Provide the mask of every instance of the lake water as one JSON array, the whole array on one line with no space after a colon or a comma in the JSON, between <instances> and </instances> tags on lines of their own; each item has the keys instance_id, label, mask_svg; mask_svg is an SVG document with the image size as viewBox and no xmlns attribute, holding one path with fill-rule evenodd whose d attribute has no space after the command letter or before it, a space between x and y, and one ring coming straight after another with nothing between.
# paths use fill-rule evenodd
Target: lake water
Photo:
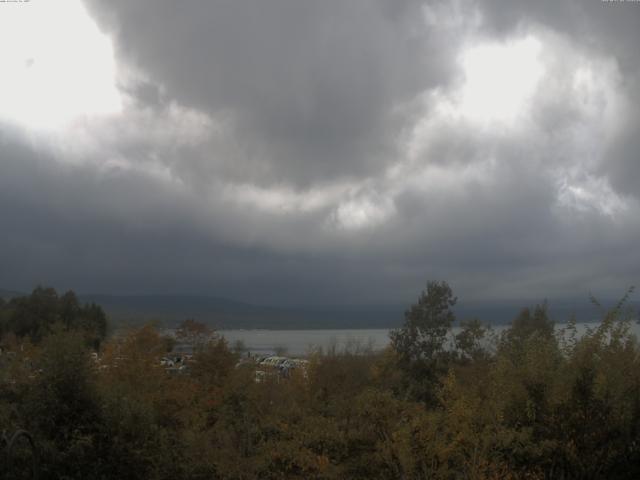
<instances>
[{"instance_id":1,"label":"lake water","mask_svg":"<svg viewBox=\"0 0 640 480\"><path fill-rule=\"evenodd\" d=\"M279 350L293 356L302 356L320 348L324 350L335 348L339 351L349 348L351 349L369 347L375 350L384 349L389 343L389 329L336 329L300 330L223 330L219 331L233 348L237 341L243 342L245 348L253 354L272 354ZM583 332L598 325L594 323L582 323L577 325L579 332ZM498 334L508 326L498 325L492 327L494 332ZM635 334L640 336L640 325L634 323L631 328ZM457 333L459 329L454 327L453 334ZM557 328L562 328L564 324L558 324Z\"/></svg>"},{"instance_id":2,"label":"lake water","mask_svg":"<svg viewBox=\"0 0 640 480\"><path fill-rule=\"evenodd\" d=\"M334 346L339 350L355 345L370 346L374 349L383 349L389 342L389 329L339 329L333 330L322 329L318 330L222 330L218 332L224 337L232 348L238 341L242 341L248 351L258 354L270 354L282 348L289 355L305 355L319 348L325 350Z\"/></svg>"}]
</instances>

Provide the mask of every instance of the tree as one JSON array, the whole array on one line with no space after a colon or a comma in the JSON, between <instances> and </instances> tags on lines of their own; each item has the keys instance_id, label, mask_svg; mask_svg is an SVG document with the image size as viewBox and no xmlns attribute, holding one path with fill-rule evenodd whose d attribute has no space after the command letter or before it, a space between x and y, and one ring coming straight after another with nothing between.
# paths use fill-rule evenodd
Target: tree
<instances>
[{"instance_id":1,"label":"tree","mask_svg":"<svg viewBox=\"0 0 640 480\"><path fill-rule=\"evenodd\" d=\"M9 303L10 314L8 320L8 329L20 337L28 336L34 341L39 341L51 332L52 326L59 320L58 309L58 295L54 289L37 286L29 296L19 297L13 298Z\"/></svg>"},{"instance_id":2,"label":"tree","mask_svg":"<svg viewBox=\"0 0 640 480\"><path fill-rule=\"evenodd\" d=\"M95 387L95 372L81 332L66 332L61 330L51 334L43 340L41 353L34 363L33 382L19 408L27 422L27 427L34 435L42 453L43 473L46 478L97 478L96 472L100 465L100 433L103 426L98 393Z\"/></svg>"},{"instance_id":3,"label":"tree","mask_svg":"<svg viewBox=\"0 0 640 480\"><path fill-rule=\"evenodd\" d=\"M188 343L197 346L201 346L205 344L216 337L215 332L205 324L192 319L184 319L178 326L176 330L176 338L179 342Z\"/></svg>"},{"instance_id":4,"label":"tree","mask_svg":"<svg viewBox=\"0 0 640 480\"><path fill-rule=\"evenodd\" d=\"M211 384L218 386L222 385L233 369L237 361L238 354L230 350L225 339L221 337L212 340L202 345L197 349L194 362L192 368L192 375L199 380Z\"/></svg>"},{"instance_id":5,"label":"tree","mask_svg":"<svg viewBox=\"0 0 640 480\"><path fill-rule=\"evenodd\" d=\"M81 306L78 316L72 324L74 328L83 331L88 345L97 350L99 349L102 341L107 336L108 324L106 315L101 307L93 303Z\"/></svg>"},{"instance_id":6,"label":"tree","mask_svg":"<svg viewBox=\"0 0 640 480\"><path fill-rule=\"evenodd\" d=\"M391 331L391 343L396 352L407 361L411 362L419 360L432 360L443 351L447 334L456 318L451 308L455 305L457 300L447 282L440 282L432 281L427 284L426 290L422 292L416 304L412 305L410 309L405 312L405 322L402 328Z\"/></svg>"},{"instance_id":7,"label":"tree","mask_svg":"<svg viewBox=\"0 0 640 480\"><path fill-rule=\"evenodd\" d=\"M446 370L448 355L445 349L448 334L455 319L452 309L457 300L447 282L430 281L420 296L417 303L405 312L405 322L402 328L394 330L390 333L392 347L398 355L399 367L407 374L409 382L408 388L418 399L430 401L435 400L434 389L438 376Z\"/></svg>"},{"instance_id":8,"label":"tree","mask_svg":"<svg viewBox=\"0 0 640 480\"><path fill-rule=\"evenodd\" d=\"M107 333L107 318L102 308L94 304L82 305L73 291L69 291L60 297L53 288L45 288L38 286L29 296L17 297L13 298L0 313L0 333L10 332L19 337L28 337L35 342L39 342L54 331L54 327L58 324L67 331L81 331L84 335L86 344L97 350Z\"/></svg>"},{"instance_id":9,"label":"tree","mask_svg":"<svg viewBox=\"0 0 640 480\"><path fill-rule=\"evenodd\" d=\"M535 305L533 312L528 308L524 308L513 321L511 327L503 332L499 347L503 351L511 351L516 357L521 354L527 342L535 341L550 342L554 342L555 323L549 318L546 303Z\"/></svg>"},{"instance_id":10,"label":"tree","mask_svg":"<svg viewBox=\"0 0 640 480\"><path fill-rule=\"evenodd\" d=\"M461 331L455 335L455 344L458 351L462 358L468 360L477 360L488 355L482 343L490 330L477 319L472 320L461 322Z\"/></svg>"}]
</instances>

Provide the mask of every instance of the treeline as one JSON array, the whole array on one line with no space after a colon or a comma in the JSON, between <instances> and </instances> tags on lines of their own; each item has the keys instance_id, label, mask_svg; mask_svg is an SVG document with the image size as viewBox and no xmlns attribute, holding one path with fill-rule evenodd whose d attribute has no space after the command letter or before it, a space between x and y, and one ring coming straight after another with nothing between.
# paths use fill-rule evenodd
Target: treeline
<instances>
[{"instance_id":1,"label":"treeline","mask_svg":"<svg viewBox=\"0 0 640 480\"><path fill-rule=\"evenodd\" d=\"M107 333L107 318L102 308L94 303L81 304L76 295L73 291L69 291L61 296L52 288L37 287L30 295L13 297L8 302L0 297L0 338L7 337L11 335L37 343L56 329L70 331L82 332L89 346L99 350L100 343L105 337Z\"/></svg>"},{"instance_id":2,"label":"treeline","mask_svg":"<svg viewBox=\"0 0 640 480\"><path fill-rule=\"evenodd\" d=\"M297 370L287 379L272 375L256 383L255 367L240 360L223 339L202 335L202 326L187 324L201 338L187 374L169 374L159 362L172 345L150 325L101 342L96 360L82 322L21 333L12 327L2 341L0 392L0 428L29 430L39 445L43 478L93 479L124 478L149 479L538 479L640 478L640 348L622 304L603 314L600 325L579 335L574 322L557 330L543 306L523 310L508 329L498 336L478 321L465 322L457 335L452 334L454 297L446 282L431 282L405 316L405 325L392 333L390 347L380 353L362 349L313 353L308 371ZM63 324L59 303L52 302L56 320L45 325Z\"/></svg>"}]
</instances>

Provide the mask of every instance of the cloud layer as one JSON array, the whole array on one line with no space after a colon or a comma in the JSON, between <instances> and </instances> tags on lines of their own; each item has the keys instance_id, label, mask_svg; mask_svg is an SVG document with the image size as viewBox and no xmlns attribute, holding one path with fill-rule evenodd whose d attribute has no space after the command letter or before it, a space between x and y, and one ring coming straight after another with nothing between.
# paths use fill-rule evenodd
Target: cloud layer
<instances>
[{"instance_id":1,"label":"cloud layer","mask_svg":"<svg viewBox=\"0 0 640 480\"><path fill-rule=\"evenodd\" d=\"M449 279L460 296L468 298L526 298L583 295L588 291L618 294L637 280L639 218L638 103L640 59L635 51L640 8L637 4L588 4L584 2L513 2L506 6L489 1L423 2L417 1L239 1L197 2L87 0L85 21L97 23L90 35L109 46L95 51L97 65L115 64L110 82L118 95L106 108L81 113L53 127L33 124L0 107L0 215L5 233L0 237L1 285L27 289L37 281L84 291L210 293L266 303L336 303L411 301L427 279ZM82 71L82 53L38 53L34 65L51 54L67 72ZM84 94L93 99L110 90L99 82L83 76ZM78 100L63 88L60 100Z\"/></svg>"}]
</instances>

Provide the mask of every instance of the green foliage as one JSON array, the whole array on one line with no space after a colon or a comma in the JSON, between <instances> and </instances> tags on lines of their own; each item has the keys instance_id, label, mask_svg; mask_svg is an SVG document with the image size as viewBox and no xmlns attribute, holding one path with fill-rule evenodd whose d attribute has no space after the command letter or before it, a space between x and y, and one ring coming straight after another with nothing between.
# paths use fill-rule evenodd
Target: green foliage
<instances>
[{"instance_id":1,"label":"green foliage","mask_svg":"<svg viewBox=\"0 0 640 480\"><path fill-rule=\"evenodd\" d=\"M34 378L18 408L28 428L38 440L44 467L43 472L46 478L83 478L93 477L100 463L99 448L101 421L99 402L91 360L82 336L76 333L55 332L45 339L37 356L34 360Z\"/></svg>"},{"instance_id":2,"label":"green foliage","mask_svg":"<svg viewBox=\"0 0 640 480\"><path fill-rule=\"evenodd\" d=\"M19 297L14 297L10 301L0 305L0 335L13 334L19 337L28 337L34 342L40 342L43 338L52 333L58 324L62 325L66 330L81 331L87 344L93 348L98 349L102 340L107 336L107 318L102 308L94 304L82 305L73 291L69 291L60 297L53 288L36 287L29 296Z\"/></svg>"},{"instance_id":3,"label":"green foliage","mask_svg":"<svg viewBox=\"0 0 640 480\"><path fill-rule=\"evenodd\" d=\"M528 308L524 308L513 321L510 329L505 331L502 339L501 346L505 348L522 349L525 343L534 336L538 337L544 340L549 340L553 338L555 325L548 315L546 303L534 307L533 312Z\"/></svg>"},{"instance_id":4,"label":"green foliage","mask_svg":"<svg viewBox=\"0 0 640 480\"><path fill-rule=\"evenodd\" d=\"M457 300L454 296L450 286L445 282L429 282L425 291L422 292L418 300L405 314L405 323L401 329L395 330L391 333L391 344L400 356L408 362L423 360L433 360L443 351L447 335L455 319L452 309Z\"/></svg>"},{"instance_id":5,"label":"green foliage","mask_svg":"<svg viewBox=\"0 0 640 480\"><path fill-rule=\"evenodd\" d=\"M446 372L450 355L446 348L447 337L455 320L455 316L452 309L457 300L454 296L450 286L445 282L433 282L428 282L426 290L422 292L417 302L405 314L405 321L403 327L390 333L391 346L397 355L398 366L404 373L406 378L404 387L411 397L430 403L434 403L439 376Z\"/></svg>"},{"instance_id":6,"label":"green foliage","mask_svg":"<svg viewBox=\"0 0 640 480\"><path fill-rule=\"evenodd\" d=\"M490 327L484 325L477 319L473 319L468 321L462 321L460 324L460 332L455 335L454 339L455 343L455 347L462 359L478 361L482 358L488 357L488 353L483 342L485 342L490 333Z\"/></svg>"}]
</instances>

